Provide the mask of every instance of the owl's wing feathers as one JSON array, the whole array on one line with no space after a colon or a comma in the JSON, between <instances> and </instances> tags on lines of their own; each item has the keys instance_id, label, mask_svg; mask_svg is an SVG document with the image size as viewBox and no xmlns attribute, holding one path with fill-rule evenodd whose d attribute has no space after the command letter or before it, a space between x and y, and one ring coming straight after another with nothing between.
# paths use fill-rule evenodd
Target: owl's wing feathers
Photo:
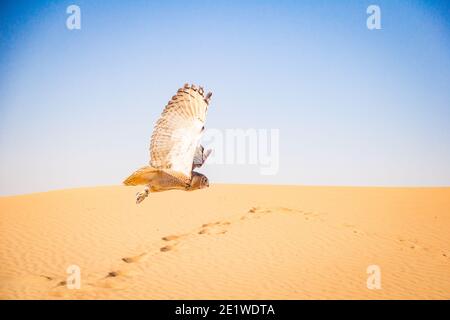
<instances>
[{"instance_id":1,"label":"owl's wing feathers","mask_svg":"<svg viewBox=\"0 0 450 320\"><path fill-rule=\"evenodd\" d=\"M179 89L176 95L172 97L168 104L163 111L154 128L150 145L150 165L155 168L160 169L169 169L183 174L188 177L191 177L194 156L203 130L209 103L210 93L205 97L203 94L203 89L195 86L185 85L183 88Z\"/></svg>"}]
</instances>

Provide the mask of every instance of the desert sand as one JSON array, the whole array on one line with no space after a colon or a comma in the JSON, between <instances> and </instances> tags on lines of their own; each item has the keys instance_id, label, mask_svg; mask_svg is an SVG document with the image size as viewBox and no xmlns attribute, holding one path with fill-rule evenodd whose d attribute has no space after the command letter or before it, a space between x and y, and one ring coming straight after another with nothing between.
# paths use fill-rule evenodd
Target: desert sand
<instances>
[{"instance_id":1,"label":"desert sand","mask_svg":"<svg viewBox=\"0 0 450 320\"><path fill-rule=\"evenodd\" d=\"M394 299L450 299L450 188L374 188L241 185L214 185L208 189L191 192L174 191L152 194L140 205L134 204L135 194L141 188L120 186L74 189L0 198L0 299ZM66 270L69 265L78 265L81 272L81 289L69 289L65 282L68 276ZM367 268L371 265L379 266L381 273L381 289L367 289Z\"/></svg>"}]
</instances>

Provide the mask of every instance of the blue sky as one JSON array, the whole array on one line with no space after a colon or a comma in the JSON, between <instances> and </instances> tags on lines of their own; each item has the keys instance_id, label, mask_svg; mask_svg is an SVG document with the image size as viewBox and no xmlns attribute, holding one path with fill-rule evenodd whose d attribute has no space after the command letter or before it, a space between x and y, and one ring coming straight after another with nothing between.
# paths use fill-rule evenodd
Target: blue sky
<instances>
[{"instance_id":1,"label":"blue sky","mask_svg":"<svg viewBox=\"0 0 450 320\"><path fill-rule=\"evenodd\" d=\"M318 185L450 186L450 25L448 1L311 1L13 1L0 4L0 195L16 194L74 187L118 184L132 171L148 161L148 145L153 125L169 98L186 82L203 85L214 92L206 126L221 129L279 129L279 169L276 175L262 176L257 165L211 164L204 169L212 182ZM73 3L81 8L81 30L68 30L66 7ZM368 30L366 7L376 3L381 9L381 30Z\"/></svg>"}]
</instances>

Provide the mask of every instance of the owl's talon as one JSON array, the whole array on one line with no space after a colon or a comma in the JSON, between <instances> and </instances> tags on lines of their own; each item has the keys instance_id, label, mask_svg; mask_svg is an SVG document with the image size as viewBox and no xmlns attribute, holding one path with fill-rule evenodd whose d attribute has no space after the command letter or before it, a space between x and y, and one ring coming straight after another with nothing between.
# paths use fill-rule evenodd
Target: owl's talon
<instances>
[{"instance_id":1,"label":"owl's talon","mask_svg":"<svg viewBox=\"0 0 450 320\"><path fill-rule=\"evenodd\" d=\"M148 195L149 194L149 190L150 189L146 188L141 192L138 192L136 195L136 204L138 204L142 202Z\"/></svg>"}]
</instances>

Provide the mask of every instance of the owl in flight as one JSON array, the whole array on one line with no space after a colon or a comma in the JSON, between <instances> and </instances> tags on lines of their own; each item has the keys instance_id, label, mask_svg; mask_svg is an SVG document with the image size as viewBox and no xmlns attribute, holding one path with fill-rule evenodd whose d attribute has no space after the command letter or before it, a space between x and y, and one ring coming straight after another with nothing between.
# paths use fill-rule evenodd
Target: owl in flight
<instances>
[{"instance_id":1,"label":"owl in flight","mask_svg":"<svg viewBox=\"0 0 450 320\"><path fill-rule=\"evenodd\" d=\"M175 189L189 191L210 187L207 176L192 170L202 166L212 150L205 151L204 147L199 144L201 136L204 130L206 115L212 93L204 94L204 88L193 85L185 84L183 88L179 89L165 107L153 130L150 145L150 165L141 168L131 174L123 183L128 186L145 185L144 190L136 194L136 201L137 205L144 200L150 192L158 192Z\"/></svg>"}]
</instances>

